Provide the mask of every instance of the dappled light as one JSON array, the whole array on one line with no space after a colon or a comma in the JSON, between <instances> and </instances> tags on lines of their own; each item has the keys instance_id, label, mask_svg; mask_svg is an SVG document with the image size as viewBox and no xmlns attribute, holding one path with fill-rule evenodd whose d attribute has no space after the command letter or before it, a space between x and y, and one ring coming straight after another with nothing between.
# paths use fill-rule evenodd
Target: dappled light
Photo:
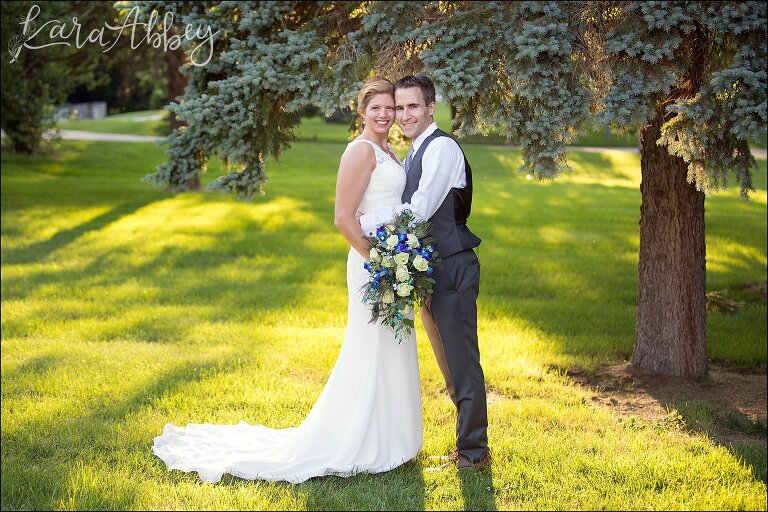
<instances>
[{"instance_id":1,"label":"dappled light","mask_svg":"<svg viewBox=\"0 0 768 512\"><path fill-rule=\"evenodd\" d=\"M64 508L163 508L168 502L145 495L172 492L199 506L229 504L258 491L281 508L368 506L372 482L382 500L394 500L398 488L414 489L405 502L418 508L493 508L518 503L541 507L555 502L578 508L583 489L602 489L598 480L628 478L634 483L624 491L635 504L671 489L672 474L698 485L709 485L701 469L716 466L727 478L722 493L746 483L758 494L763 490L731 451L675 427L635 428L619 422L610 410L593 405L593 391L575 384L569 372L590 372L603 365L625 362L633 349L640 193L638 156L622 152L570 154L574 173L553 181L526 180L518 171L520 151L498 146L466 145L476 178L471 227L483 240L478 252L482 268L478 315L480 349L488 390L493 472L478 478L429 470L436 464L428 456L449 453L455 439L455 414L422 326L416 323L425 422L423 454L387 475L306 482L299 487L228 480L201 498L194 475L168 474L147 448L166 422L252 423L281 428L296 426L315 403L337 358L346 325L347 292L344 277L348 246L333 224L334 181L343 144L301 143L284 154L266 186L267 195L246 203L215 193L164 194L138 181L161 157L161 151L139 143L133 150L110 143L67 142L58 156L22 158L3 154L3 444L15 446L15 458L48 460L48 477L17 467L11 474L61 489L50 504ZM732 190L707 199L708 284L718 289L766 279L766 224L764 191L747 204ZM747 304L738 316L710 315L711 354L748 366L765 363L765 302L735 290ZM95 439L113 456L108 461L100 451L83 451ZM117 162L107 168L97 156L114 151ZM763 160L756 187L765 191ZM635 480L653 472L651 487ZM336 489L333 499L326 497L329 484ZM456 493L441 491L452 484Z\"/></svg>"}]
</instances>

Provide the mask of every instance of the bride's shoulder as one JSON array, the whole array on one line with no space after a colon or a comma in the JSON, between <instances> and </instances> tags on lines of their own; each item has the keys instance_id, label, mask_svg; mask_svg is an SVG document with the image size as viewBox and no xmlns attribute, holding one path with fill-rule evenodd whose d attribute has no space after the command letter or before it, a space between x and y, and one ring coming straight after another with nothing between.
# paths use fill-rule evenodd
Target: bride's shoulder
<instances>
[{"instance_id":1,"label":"bride's shoulder","mask_svg":"<svg viewBox=\"0 0 768 512\"><path fill-rule=\"evenodd\" d=\"M355 139L354 139L348 143L347 148L354 147L354 146L369 147L373 149L375 145L376 144L369 140L364 138L359 137ZM363 142L365 144L358 144L359 142Z\"/></svg>"},{"instance_id":2,"label":"bride's shoulder","mask_svg":"<svg viewBox=\"0 0 768 512\"><path fill-rule=\"evenodd\" d=\"M373 153L375 150L371 141L362 138L358 138L349 142L345 150L345 153L354 151L358 154ZM363 145L358 143L363 142Z\"/></svg>"},{"instance_id":3,"label":"bride's shoulder","mask_svg":"<svg viewBox=\"0 0 768 512\"><path fill-rule=\"evenodd\" d=\"M376 162L376 157L375 152L371 144L365 144L367 143L360 144L357 142L369 142L365 139L355 139L348 144L342 156L342 161L357 161Z\"/></svg>"}]
</instances>

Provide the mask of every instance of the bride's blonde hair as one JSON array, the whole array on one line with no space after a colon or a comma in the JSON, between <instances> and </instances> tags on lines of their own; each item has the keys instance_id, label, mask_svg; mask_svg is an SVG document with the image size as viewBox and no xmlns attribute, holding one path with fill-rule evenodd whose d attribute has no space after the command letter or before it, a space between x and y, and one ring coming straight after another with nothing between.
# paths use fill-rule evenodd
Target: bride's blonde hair
<instances>
[{"instance_id":1,"label":"bride's blonde hair","mask_svg":"<svg viewBox=\"0 0 768 512\"><path fill-rule=\"evenodd\" d=\"M391 82L379 76L373 76L365 82L358 95L358 103L357 112L360 117L361 122L366 109L371 99L378 94L389 94L390 96L394 96L394 87Z\"/></svg>"}]
</instances>

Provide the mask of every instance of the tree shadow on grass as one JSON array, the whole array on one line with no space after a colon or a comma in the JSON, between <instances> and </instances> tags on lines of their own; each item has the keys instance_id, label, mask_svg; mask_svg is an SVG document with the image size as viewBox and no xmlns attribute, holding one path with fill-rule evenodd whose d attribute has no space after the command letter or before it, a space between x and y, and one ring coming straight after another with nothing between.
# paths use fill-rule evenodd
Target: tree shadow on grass
<instances>
[{"instance_id":1,"label":"tree shadow on grass","mask_svg":"<svg viewBox=\"0 0 768 512\"><path fill-rule=\"evenodd\" d=\"M461 484L465 510L497 510L493 481L492 466L484 470L472 471L458 470L458 474Z\"/></svg>"},{"instance_id":2,"label":"tree shadow on grass","mask_svg":"<svg viewBox=\"0 0 768 512\"><path fill-rule=\"evenodd\" d=\"M754 478L768 484L767 472L768 454L768 446L765 442L768 438L768 428L765 417L755 419L751 419L741 412L727 405L715 403L707 399L687 399L684 394L664 401L666 407L678 411L685 422L685 428L690 431L707 436L719 445L724 447L745 466L749 468Z\"/></svg>"},{"instance_id":3,"label":"tree shadow on grass","mask_svg":"<svg viewBox=\"0 0 768 512\"><path fill-rule=\"evenodd\" d=\"M38 262L43 260L56 251L65 247L91 232L102 229L110 224L134 213L143 207L157 200L157 197L143 197L119 204L108 211L86 222L68 229L59 231L50 238L30 245L10 250L5 253L4 264L17 264Z\"/></svg>"},{"instance_id":4,"label":"tree shadow on grass","mask_svg":"<svg viewBox=\"0 0 768 512\"><path fill-rule=\"evenodd\" d=\"M220 485L235 488L246 486L277 488L281 492L291 494L295 501L304 503L308 510L425 510L425 485L421 465L415 461L410 461L390 471L376 474L360 473L348 477L332 476L315 477L300 483L251 481L227 474L223 475Z\"/></svg>"},{"instance_id":5,"label":"tree shadow on grass","mask_svg":"<svg viewBox=\"0 0 768 512\"><path fill-rule=\"evenodd\" d=\"M766 482L766 438L768 434L765 413L765 372L739 372L711 362L709 376L699 381L650 373L627 364L601 368L594 377L583 373L568 376L576 383L594 388L597 392L593 400L625 416L622 420L640 428L681 429L692 434L705 437L730 451L744 466L749 468L754 478Z\"/></svg>"},{"instance_id":6,"label":"tree shadow on grass","mask_svg":"<svg viewBox=\"0 0 768 512\"><path fill-rule=\"evenodd\" d=\"M151 453L152 435L138 438L147 428L135 430L125 427L130 418L151 406L152 401L210 375L210 371L226 372L231 367L221 364L221 357L213 361L187 363L165 373L130 396L108 403L96 401L89 414L65 418L47 418L21 428L17 433L3 428L2 436L3 456L3 504L11 508L55 509L63 504L75 510L108 510L141 508L138 500L140 495L119 472L126 471L146 474L148 465L153 466L151 473L157 475L167 475L165 465ZM161 425L154 434L161 434ZM132 469L125 465L136 465Z\"/></svg>"},{"instance_id":7,"label":"tree shadow on grass","mask_svg":"<svg viewBox=\"0 0 768 512\"><path fill-rule=\"evenodd\" d=\"M584 355L596 361L618 361L632 353L636 304L638 247L641 196L639 189L622 179L618 185L561 180L541 183L531 182L508 176L511 163L494 164L486 155L476 175L473 211L469 224L473 231L486 241L478 248L482 267L479 313L494 317L525 320L552 344L554 355L565 354ZM747 250L732 255L716 269L708 269L709 276L761 268L765 264ZM618 164L601 154L576 154L571 159L591 168L604 169L596 174L603 179L620 173L608 172ZM723 211L733 207L764 214L764 206L743 204L742 200L734 196L717 198L721 202L712 210ZM708 220L708 236L722 232L728 225L725 220ZM498 189L498 182L506 180L505 188ZM633 175L636 170L626 170L625 176ZM596 339L602 343L588 342Z\"/></svg>"},{"instance_id":8,"label":"tree shadow on grass","mask_svg":"<svg viewBox=\"0 0 768 512\"><path fill-rule=\"evenodd\" d=\"M316 205L296 198L274 207L268 202L263 205L266 210L292 208L299 212L298 217L283 222L285 228L264 225L259 219L244 215L223 230L203 229L198 234L184 225L182 242L166 245L163 236L149 232L146 237L112 242L101 240L87 242L94 247L80 247L72 260L75 264L34 266L4 278L4 299L33 299L27 309L27 317L45 317L49 322L79 320L90 316L97 321L97 328L90 331L103 340L122 338L162 341L178 339L198 323L249 319L285 308L293 308L317 286L316 275L306 269L319 268L338 277L338 287L344 287L346 256L342 251L313 247L313 237L342 238L331 226L322 226ZM76 234L96 230L118 219L118 212L131 213L125 205L86 224L54 236L56 243L45 242L49 252L75 240ZM231 206L216 196L200 195L187 196L178 208L178 215L197 214L209 201L225 213ZM8 332L26 335L29 331L24 317L8 319L4 324ZM36 301L35 297L43 288L46 296L59 289L53 309L48 302ZM27 247L14 256L18 260L36 260ZM189 308L191 314L179 318L178 308ZM82 310L73 310L74 302L67 298L83 304ZM135 211L145 202L132 202Z\"/></svg>"},{"instance_id":9,"label":"tree shadow on grass","mask_svg":"<svg viewBox=\"0 0 768 512\"><path fill-rule=\"evenodd\" d=\"M412 460L390 471L377 474L358 474L348 478L332 476L312 479L295 487L293 491L296 495L305 499L308 510L425 510L425 484L421 464L416 460Z\"/></svg>"},{"instance_id":10,"label":"tree shadow on grass","mask_svg":"<svg viewBox=\"0 0 768 512\"><path fill-rule=\"evenodd\" d=\"M27 378L38 378L57 366L61 362L62 357L49 354L32 358L14 368L3 370L3 380L2 399L11 399L40 392L29 391L25 386Z\"/></svg>"},{"instance_id":11,"label":"tree shadow on grass","mask_svg":"<svg viewBox=\"0 0 768 512\"><path fill-rule=\"evenodd\" d=\"M727 445L728 450L738 459L750 469L755 479L761 480L764 483L768 484L768 466L765 461L768 460L768 451L765 438L761 441L757 442L746 442L732 443Z\"/></svg>"},{"instance_id":12,"label":"tree shadow on grass","mask_svg":"<svg viewBox=\"0 0 768 512\"><path fill-rule=\"evenodd\" d=\"M547 340L547 352L534 354L543 366L554 360L561 361L568 372L582 369L568 361L591 360L590 365L613 364L630 355L633 347L636 305L637 265L641 195L639 189L629 183L635 171L627 170L618 182L610 184L594 181L562 180L540 184L509 178L506 188L495 188L511 167L485 168L486 177L476 170L474 211L468 225L485 241L479 248L482 268L479 314L490 319L521 320L532 327L538 338ZM733 194L708 199L707 235L709 239L722 233L741 239L745 234L733 234L732 220L718 214L765 215L765 205L745 203ZM732 254L716 269L708 268L708 277L760 271L765 264L749 250ZM721 438L714 438L750 467L756 478L765 480L765 441L762 445L725 443ZM611 179L613 162L598 153L572 159L583 165L599 168L598 179ZM758 190L765 189L764 176ZM487 383L493 387L492 377Z\"/></svg>"}]
</instances>

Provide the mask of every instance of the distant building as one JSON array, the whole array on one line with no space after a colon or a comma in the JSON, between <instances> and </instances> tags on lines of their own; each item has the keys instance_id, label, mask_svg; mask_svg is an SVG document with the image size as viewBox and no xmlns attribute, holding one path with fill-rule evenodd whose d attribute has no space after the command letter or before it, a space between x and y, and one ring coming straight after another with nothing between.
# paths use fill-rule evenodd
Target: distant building
<instances>
[{"instance_id":1,"label":"distant building","mask_svg":"<svg viewBox=\"0 0 768 512\"><path fill-rule=\"evenodd\" d=\"M107 103L104 101L96 101L98 102L77 103L54 106L54 117L57 121L70 119L73 117L79 119L100 119L107 116Z\"/></svg>"}]
</instances>

